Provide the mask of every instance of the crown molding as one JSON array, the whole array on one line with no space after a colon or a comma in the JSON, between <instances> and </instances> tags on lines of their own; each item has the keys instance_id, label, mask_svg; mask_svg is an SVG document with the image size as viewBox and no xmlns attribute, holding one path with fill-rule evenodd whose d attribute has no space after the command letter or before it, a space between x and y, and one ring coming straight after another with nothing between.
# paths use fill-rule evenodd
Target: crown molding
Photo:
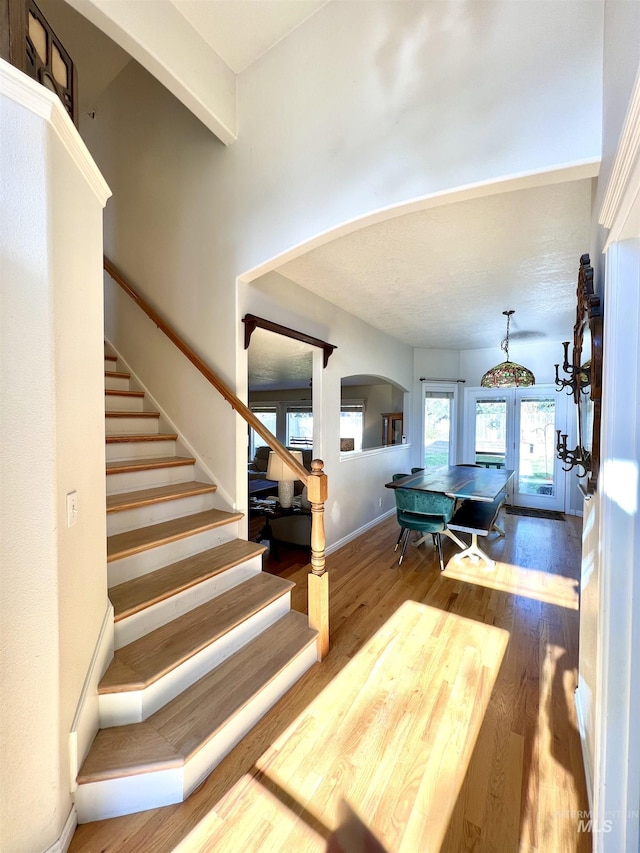
<instances>
[{"instance_id":1,"label":"crown molding","mask_svg":"<svg viewBox=\"0 0 640 853\"><path fill-rule=\"evenodd\" d=\"M49 124L103 207L111 195L111 191L97 167L85 144L58 97L43 86L4 60L0 59L0 95L10 99L45 121Z\"/></svg>"},{"instance_id":2,"label":"crown molding","mask_svg":"<svg viewBox=\"0 0 640 853\"><path fill-rule=\"evenodd\" d=\"M613 165L599 214L599 223L611 231L607 242L609 243L616 239L616 235L624 226L638 194L638 176L640 172L640 69L635 82Z\"/></svg>"}]
</instances>

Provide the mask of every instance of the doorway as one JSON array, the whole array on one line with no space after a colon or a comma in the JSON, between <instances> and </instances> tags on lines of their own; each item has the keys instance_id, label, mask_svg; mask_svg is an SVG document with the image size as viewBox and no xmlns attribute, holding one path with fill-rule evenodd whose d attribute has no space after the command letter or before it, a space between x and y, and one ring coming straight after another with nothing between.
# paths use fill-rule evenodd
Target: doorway
<instances>
[{"instance_id":1,"label":"doorway","mask_svg":"<svg viewBox=\"0 0 640 853\"><path fill-rule=\"evenodd\" d=\"M515 470L508 491L508 502L516 506L563 511L565 506L565 477L561 462L556 456L556 431L567 432L567 396L559 394L553 385L540 385L524 389L465 389L464 460L487 467L504 468Z\"/></svg>"}]
</instances>

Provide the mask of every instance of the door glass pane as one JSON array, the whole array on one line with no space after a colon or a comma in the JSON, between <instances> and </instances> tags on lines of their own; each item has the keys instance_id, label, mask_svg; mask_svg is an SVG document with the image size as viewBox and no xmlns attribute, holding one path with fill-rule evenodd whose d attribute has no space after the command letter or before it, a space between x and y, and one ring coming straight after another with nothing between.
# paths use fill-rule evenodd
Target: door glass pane
<instances>
[{"instance_id":1,"label":"door glass pane","mask_svg":"<svg viewBox=\"0 0 640 853\"><path fill-rule=\"evenodd\" d=\"M475 463L487 467L503 468L505 464L507 424L507 405L506 398L491 397L487 399L476 399L475 438Z\"/></svg>"},{"instance_id":2,"label":"door glass pane","mask_svg":"<svg viewBox=\"0 0 640 853\"><path fill-rule=\"evenodd\" d=\"M425 450L424 467L437 467L449 464L451 432L452 427L451 418L453 394L449 392L427 392L425 399L425 423L424 444Z\"/></svg>"},{"instance_id":3,"label":"door glass pane","mask_svg":"<svg viewBox=\"0 0 640 853\"><path fill-rule=\"evenodd\" d=\"M556 486L554 482L555 436L555 399L551 397L539 397L520 400L520 431L518 477L518 492L525 494L555 497Z\"/></svg>"}]
</instances>

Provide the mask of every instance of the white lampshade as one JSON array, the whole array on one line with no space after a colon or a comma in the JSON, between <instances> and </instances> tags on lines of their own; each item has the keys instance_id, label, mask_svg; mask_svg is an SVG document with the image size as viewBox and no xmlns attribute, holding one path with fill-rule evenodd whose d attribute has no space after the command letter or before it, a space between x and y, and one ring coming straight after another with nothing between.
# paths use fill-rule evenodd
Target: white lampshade
<instances>
[{"instance_id":1,"label":"white lampshade","mask_svg":"<svg viewBox=\"0 0 640 853\"><path fill-rule=\"evenodd\" d=\"M278 498L280 505L284 508L288 508L292 505L294 489L293 486L294 481L299 479L298 475L285 463L281 459L274 451L270 451L267 472L267 479L279 482L278 491ZM291 454L302 466L302 451L292 451Z\"/></svg>"},{"instance_id":2,"label":"white lampshade","mask_svg":"<svg viewBox=\"0 0 640 853\"><path fill-rule=\"evenodd\" d=\"M294 481L300 479L298 475L286 464L282 460L273 450L269 454L267 473L267 479L278 481ZM302 451L292 451L291 454L302 466Z\"/></svg>"}]
</instances>

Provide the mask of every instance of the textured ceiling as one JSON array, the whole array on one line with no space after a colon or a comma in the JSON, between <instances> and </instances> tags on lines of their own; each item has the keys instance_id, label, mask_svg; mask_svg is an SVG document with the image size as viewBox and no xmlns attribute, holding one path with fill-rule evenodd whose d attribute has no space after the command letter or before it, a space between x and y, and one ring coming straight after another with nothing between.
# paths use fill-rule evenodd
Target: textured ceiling
<instances>
[{"instance_id":1,"label":"textured ceiling","mask_svg":"<svg viewBox=\"0 0 640 853\"><path fill-rule=\"evenodd\" d=\"M309 387L312 375L312 348L307 344L258 328L252 333L248 354L248 382L250 390L257 391L296 389Z\"/></svg>"},{"instance_id":2,"label":"textured ceiling","mask_svg":"<svg viewBox=\"0 0 640 853\"><path fill-rule=\"evenodd\" d=\"M509 192L445 205L393 218L339 238L277 268L279 273L378 329L414 347L459 350L497 346L505 331L504 310L515 309L511 324L512 338L563 340L568 337L575 319L575 294L580 254L588 251L591 211L591 179L587 179Z\"/></svg>"}]
</instances>

